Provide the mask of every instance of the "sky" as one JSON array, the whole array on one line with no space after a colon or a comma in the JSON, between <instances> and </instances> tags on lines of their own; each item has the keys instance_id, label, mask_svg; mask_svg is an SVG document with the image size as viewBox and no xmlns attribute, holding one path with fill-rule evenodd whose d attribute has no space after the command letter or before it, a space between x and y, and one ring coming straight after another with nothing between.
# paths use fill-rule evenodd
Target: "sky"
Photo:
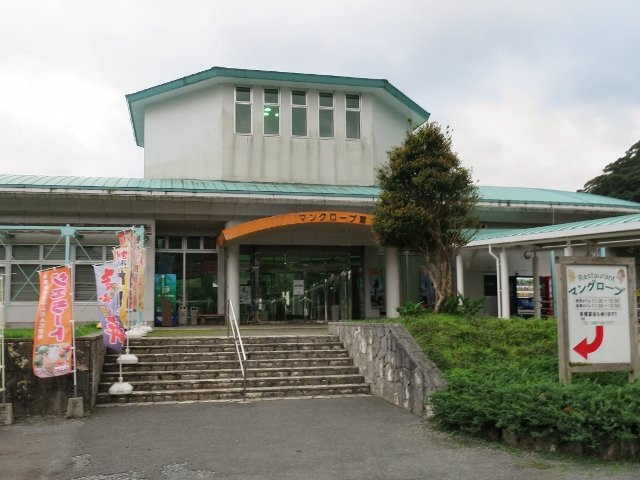
<instances>
[{"instance_id":1,"label":"sky","mask_svg":"<svg viewBox=\"0 0 640 480\"><path fill-rule=\"evenodd\" d=\"M387 79L433 115L430 119L453 128L454 148L480 185L520 186L577 190L640 139L640 2L636 0L563 0L333 1L270 1L56 0L0 0L0 174L142 177L143 173L143 149L135 145L124 95L216 66Z\"/></svg>"}]
</instances>

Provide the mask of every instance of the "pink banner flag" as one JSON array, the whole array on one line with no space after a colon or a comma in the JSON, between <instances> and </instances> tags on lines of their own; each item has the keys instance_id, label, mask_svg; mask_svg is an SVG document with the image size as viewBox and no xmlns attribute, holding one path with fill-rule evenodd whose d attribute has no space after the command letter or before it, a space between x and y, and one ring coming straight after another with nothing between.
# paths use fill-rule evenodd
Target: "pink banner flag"
<instances>
[{"instance_id":1,"label":"pink banner flag","mask_svg":"<svg viewBox=\"0 0 640 480\"><path fill-rule=\"evenodd\" d=\"M34 330L33 361L33 371L36 376L43 378L65 375L73 372L72 348L73 350L71 279L71 270L69 266L63 266L39 272L39 279L40 293Z\"/></svg>"}]
</instances>

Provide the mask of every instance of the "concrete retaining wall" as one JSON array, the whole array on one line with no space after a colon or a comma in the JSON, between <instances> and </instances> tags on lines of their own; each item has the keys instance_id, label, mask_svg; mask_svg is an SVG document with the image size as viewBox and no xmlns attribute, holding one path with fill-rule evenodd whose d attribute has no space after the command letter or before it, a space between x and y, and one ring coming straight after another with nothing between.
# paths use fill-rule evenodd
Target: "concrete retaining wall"
<instances>
[{"instance_id":1,"label":"concrete retaining wall","mask_svg":"<svg viewBox=\"0 0 640 480\"><path fill-rule=\"evenodd\" d=\"M432 393L447 386L438 367L425 356L417 343L401 324L370 324L354 322L329 323L329 332L333 335L338 335L366 380L371 385L372 393L412 412L420 416L429 416L431 412L428 400Z\"/></svg>"},{"instance_id":2,"label":"concrete retaining wall","mask_svg":"<svg viewBox=\"0 0 640 480\"><path fill-rule=\"evenodd\" d=\"M73 374L44 379L34 376L32 369L32 357L33 341L29 339L5 339L5 347L7 402L13 403L13 412L14 416L54 414L65 414L67 406L67 399L73 396ZM78 395L84 397L84 405L85 411L92 409L95 403L105 351L101 332L88 336L76 338L77 354L77 367Z\"/></svg>"}]
</instances>

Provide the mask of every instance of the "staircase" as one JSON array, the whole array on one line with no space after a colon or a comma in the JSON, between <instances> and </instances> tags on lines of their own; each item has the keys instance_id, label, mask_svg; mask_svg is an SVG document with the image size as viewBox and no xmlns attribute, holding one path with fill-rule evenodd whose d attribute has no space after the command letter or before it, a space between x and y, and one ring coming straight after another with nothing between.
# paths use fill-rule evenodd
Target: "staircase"
<instances>
[{"instance_id":1,"label":"staircase","mask_svg":"<svg viewBox=\"0 0 640 480\"><path fill-rule=\"evenodd\" d=\"M123 379L134 387L133 393L121 396L109 396L108 389L118 378L117 354L106 354L97 399L98 406L118 404L192 401L243 400L243 380L232 337L185 337L179 338L144 338L131 341L131 352L138 356L139 364L123 366ZM312 397L338 395L355 395L370 394L370 390L337 336L295 336L247 337L243 339L247 357L245 364L247 380L246 400L266 398L291 397Z\"/></svg>"}]
</instances>

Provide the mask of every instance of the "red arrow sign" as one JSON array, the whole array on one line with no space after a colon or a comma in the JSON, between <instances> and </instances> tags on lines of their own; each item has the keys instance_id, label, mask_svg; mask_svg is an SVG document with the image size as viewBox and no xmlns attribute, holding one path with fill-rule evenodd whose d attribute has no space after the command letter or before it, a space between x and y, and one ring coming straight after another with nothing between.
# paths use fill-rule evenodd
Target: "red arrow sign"
<instances>
[{"instance_id":1,"label":"red arrow sign","mask_svg":"<svg viewBox=\"0 0 640 480\"><path fill-rule=\"evenodd\" d=\"M589 343L587 342L587 338L585 338L573 348L575 351L586 359L588 359L588 354L596 351L601 345L603 341L604 335L604 326L600 325L596 325L596 336L593 342Z\"/></svg>"}]
</instances>

